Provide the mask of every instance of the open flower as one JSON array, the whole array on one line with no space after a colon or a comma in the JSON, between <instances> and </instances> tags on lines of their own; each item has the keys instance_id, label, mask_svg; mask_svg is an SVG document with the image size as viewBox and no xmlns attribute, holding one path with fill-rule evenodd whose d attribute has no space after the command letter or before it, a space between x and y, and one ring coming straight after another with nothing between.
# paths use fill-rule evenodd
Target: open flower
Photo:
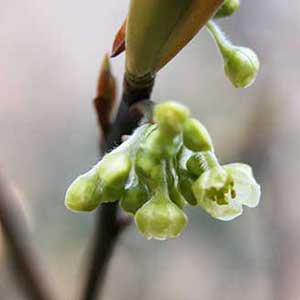
<instances>
[{"instance_id":1,"label":"open flower","mask_svg":"<svg viewBox=\"0 0 300 300\"><path fill-rule=\"evenodd\" d=\"M252 169L247 165L239 163L234 163L222 167L217 166L204 172L195 182L193 185L193 191L198 203L208 214L217 219L225 221L231 220L242 214L243 210L243 205L250 207L255 207L258 205L260 197L260 187L253 176Z\"/></svg>"}]
</instances>

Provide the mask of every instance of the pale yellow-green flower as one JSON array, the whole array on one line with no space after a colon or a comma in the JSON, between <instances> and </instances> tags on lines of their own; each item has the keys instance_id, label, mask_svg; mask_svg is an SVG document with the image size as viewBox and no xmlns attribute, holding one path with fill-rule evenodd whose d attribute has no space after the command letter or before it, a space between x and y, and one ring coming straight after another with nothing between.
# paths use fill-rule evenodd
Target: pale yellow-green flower
<instances>
[{"instance_id":1,"label":"pale yellow-green flower","mask_svg":"<svg viewBox=\"0 0 300 300\"><path fill-rule=\"evenodd\" d=\"M243 210L243 205L250 207L255 207L258 205L260 198L260 187L253 175L251 167L244 164L236 163L223 166L217 166L204 172L193 185L193 191L198 203L208 214L217 219L225 221L231 220L242 214Z\"/></svg>"}]
</instances>

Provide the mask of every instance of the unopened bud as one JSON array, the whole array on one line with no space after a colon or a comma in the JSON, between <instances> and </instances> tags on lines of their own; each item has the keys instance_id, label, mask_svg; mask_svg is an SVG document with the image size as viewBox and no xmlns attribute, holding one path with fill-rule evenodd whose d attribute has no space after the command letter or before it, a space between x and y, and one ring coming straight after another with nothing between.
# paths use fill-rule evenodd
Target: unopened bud
<instances>
[{"instance_id":1,"label":"unopened bud","mask_svg":"<svg viewBox=\"0 0 300 300\"><path fill-rule=\"evenodd\" d=\"M67 208L73 211L81 212L90 211L94 210L99 204L101 200L99 186L99 180L95 168L86 173L80 176L71 184L66 193L65 200L65 204Z\"/></svg>"},{"instance_id":2,"label":"unopened bud","mask_svg":"<svg viewBox=\"0 0 300 300\"><path fill-rule=\"evenodd\" d=\"M196 152L201 151L205 151L212 150L213 147L211 138L207 130L198 120L192 118L187 120L184 124L183 131L183 137L184 145L189 149Z\"/></svg>"},{"instance_id":3,"label":"unopened bud","mask_svg":"<svg viewBox=\"0 0 300 300\"><path fill-rule=\"evenodd\" d=\"M245 88L250 86L255 80L259 71L260 65L258 58L254 51L248 48L242 47L233 47L231 51L224 54L225 63L224 68L226 74L234 86L238 88Z\"/></svg>"},{"instance_id":4,"label":"unopened bud","mask_svg":"<svg viewBox=\"0 0 300 300\"><path fill-rule=\"evenodd\" d=\"M131 161L129 156L127 153L119 152L112 153L106 155L103 159L97 166L97 174L98 174L102 190L101 198L103 202L107 202L116 201L123 194L125 184L128 178L131 168Z\"/></svg>"},{"instance_id":5,"label":"unopened bud","mask_svg":"<svg viewBox=\"0 0 300 300\"><path fill-rule=\"evenodd\" d=\"M245 88L250 86L255 80L259 71L260 65L259 60L257 56L254 51L248 48L235 46L227 39L219 28L213 21L207 23L207 27L214 38L224 59L224 69L227 76L235 87L240 88Z\"/></svg>"},{"instance_id":6,"label":"unopened bud","mask_svg":"<svg viewBox=\"0 0 300 300\"><path fill-rule=\"evenodd\" d=\"M178 134L181 132L183 125L187 119L189 115L189 111L187 107L178 103L172 101L168 101L155 106L153 118L160 128L167 133L174 135Z\"/></svg>"},{"instance_id":7,"label":"unopened bud","mask_svg":"<svg viewBox=\"0 0 300 300\"><path fill-rule=\"evenodd\" d=\"M121 199L120 204L123 209L127 212L133 214L135 214L138 209L140 208L148 201L149 193L145 185L143 184L136 178L125 190L124 194Z\"/></svg>"},{"instance_id":8,"label":"unopened bud","mask_svg":"<svg viewBox=\"0 0 300 300\"><path fill-rule=\"evenodd\" d=\"M225 0L223 5L221 7L217 12L215 16L215 18L220 18L227 17L232 15L236 12L240 5L240 0Z\"/></svg>"},{"instance_id":9,"label":"unopened bud","mask_svg":"<svg viewBox=\"0 0 300 300\"><path fill-rule=\"evenodd\" d=\"M164 240L168 238L177 238L187 224L187 218L183 211L168 198L165 194L158 190L149 201L140 208L137 212L135 216L135 220L137 227L143 236L144 235L147 239L156 238L154 239Z\"/></svg>"}]
</instances>

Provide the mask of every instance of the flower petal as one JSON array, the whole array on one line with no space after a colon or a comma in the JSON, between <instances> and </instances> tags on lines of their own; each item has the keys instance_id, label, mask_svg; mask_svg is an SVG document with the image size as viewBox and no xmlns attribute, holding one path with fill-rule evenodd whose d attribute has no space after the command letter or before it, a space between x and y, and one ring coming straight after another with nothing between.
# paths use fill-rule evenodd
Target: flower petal
<instances>
[{"instance_id":1,"label":"flower petal","mask_svg":"<svg viewBox=\"0 0 300 300\"><path fill-rule=\"evenodd\" d=\"M259 203L261 193L260 186L256 181L253 175L251 167L245 164L235 163L236 164L231 164L224 166L224 169L228 171L234 179L234 185L237 196L234 200L238 201L242 204L252 208L256 207Z\"/></svg>"}]
</instances>

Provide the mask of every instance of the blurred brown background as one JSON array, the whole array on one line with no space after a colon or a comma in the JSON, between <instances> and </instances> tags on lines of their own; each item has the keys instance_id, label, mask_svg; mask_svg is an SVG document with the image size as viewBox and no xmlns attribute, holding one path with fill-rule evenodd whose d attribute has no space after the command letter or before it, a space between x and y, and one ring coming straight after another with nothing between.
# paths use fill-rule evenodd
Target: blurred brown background
<instances>
[{"instance_id":1,"label":"blurred brown background","mask_svg":"<svg viewBox=\"0 0 300 300\"><path fill-rule=\"evenodd\" d=\"M212 219L199 209L188 209L190 222L183 235L175 241L161 242L144 240L133 226L123 235L114 256L106 284L105 299L215 300L222 299L291 300L300 299L300 273L299 194L300 190L299 177L300 124L299 109L300 39L299 2L244 0L238 13L230 19L220 23L235 43L255 48L260 57L263 67L255 85L245 90L236 90L230 85L223 72L221 60L214 43L204 29L158 76L153 99L160 101L171 99L184 102L192 108L193 114L205 124L213 136L220 159L224 162L243 161L252 165L258 180L262 185L263 195L260 206L252 210L247 209L241 217L232 222L224 223ZM128 0L109 1L99 0L54 0L50 1L30 0L0 0L0 165L22 196L33 238L33 245L38 249L45 268L49 268L51 282L64 299L76 299L84 269L84 258L93 229L93 215L76 215L66 210L63 201L65 190L74 177L94 164L98 158L96 120L91 101L94 96L98 71L103 54L109 50L115 33L127 12ZM0 246L0 299L24 299L12 275L3 244ZM121 83L124 56L113 60L113 70Z\"/></svg>"}]
</instances>

